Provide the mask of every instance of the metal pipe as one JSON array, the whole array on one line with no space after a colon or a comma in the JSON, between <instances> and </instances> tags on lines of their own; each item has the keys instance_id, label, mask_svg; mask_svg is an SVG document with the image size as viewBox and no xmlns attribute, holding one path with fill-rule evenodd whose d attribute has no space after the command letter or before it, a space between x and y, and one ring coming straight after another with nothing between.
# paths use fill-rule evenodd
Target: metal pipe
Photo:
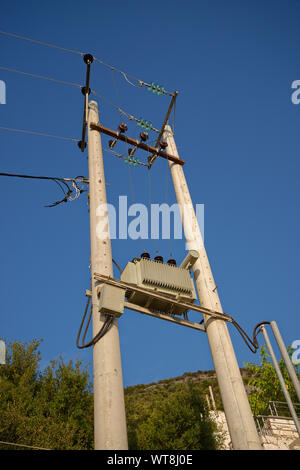
<instances>
[{"instance_id":1,"label":"metal pipe","mask_svg":"<svg viewBox=\"0 0 300 470\"><path fill-rule=\"evenodd\" d=\"M196 261L199 257L199 255L198 251L194 250L190 250L180 265L180 268L186 269L188 270L194 265Z\"/></svg>"},{"instance_id":2,"label":"metal pipe","mask_svg":"<svg viewBox=\"0 0 300 470\"><path fill-rule=\"evenodd\" d=\"M292 402L289 394L287 390L286 385L275 356L274 351L270 342L266 329L264 325L261 326L261 327L267 347L269 351L274 367L276 373L280 383L283 392L290 411L292 417L294 421L297 431L300 437L300 424Z\"/></svg>"},{"instance_id":3,"label":"metal pipe","mask_svg":"<svg viewBox=\"0 0 300 470\"><path fill-rule=\"evenodd\" d=\"M300 385L298 377L297 377L295 369L292 363L288 353L277 325L275 321L271 321L271 327L276 341L280 350L282 358L285 363L288 372L296 392L299 401L300 403Z\"/></svg>"}]
</instances>

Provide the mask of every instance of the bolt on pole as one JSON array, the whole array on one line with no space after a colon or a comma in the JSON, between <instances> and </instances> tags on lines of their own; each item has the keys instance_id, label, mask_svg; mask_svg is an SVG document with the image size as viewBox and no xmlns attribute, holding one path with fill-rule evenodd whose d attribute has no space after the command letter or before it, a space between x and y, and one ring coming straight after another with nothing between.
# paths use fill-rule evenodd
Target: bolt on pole
<instances>
[{"instance_id":1,"label":"bolt on pole","mask_svg":"<svg viewBox=\"0 0 300 470\"><path fill-rule=\"evenodd\" d=\"M118 322L115 318L112 327L93 347L94 408L94 428L95 450L128 450L124 394L119 337ZM93 338L100 331L106 317L98 312L98 306L97 285L99 281L94 280L94 273L99 273L113 277L113 271L111 245L109 230L105 181L100 133L90 128L90 122L98 122L99 118L98 111L98 104L94 101L90 101L88 112L88 144L89 178L90 231L91 253L92 293L93 328Z\"/></svg>"},{"instance_id":2,"label":"bolt on pole","mask_svg":"<svg viewBox=\"0 0 300 470\"><path fill-rule=\"evenodd\" d=\"M210 318L204 314L206 329L218 381L228 427L234 450L262 450L260 439L258 435L238 364L231 341L226 322L222 320ZM223 312L201 234L182 166L169 161L170 170L181 215L188 250L197 250L200 254L193 267L195 281L201 306L221 313ZM168 144L168 152L179 157L171 127L166 125L164 137Z\"/></svg>"}]
</instances>

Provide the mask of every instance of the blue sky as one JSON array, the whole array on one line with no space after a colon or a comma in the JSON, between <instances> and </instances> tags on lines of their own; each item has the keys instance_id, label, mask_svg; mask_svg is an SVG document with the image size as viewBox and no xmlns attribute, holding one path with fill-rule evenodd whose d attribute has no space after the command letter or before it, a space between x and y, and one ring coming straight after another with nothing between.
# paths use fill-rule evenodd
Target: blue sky
<instances>
[{"instance_id":1,"label":"blue sky","mask_svg":"<svg viewBox=\"0 0 300 470\"><path fill-rule=\"evenodd\" d=\"M18 1L1 6L1 30L88 53L146 82L156 81L170 91L179 90L176 109L175 140L181 157L187 161L184 169L194 203L205 205L205 243L224 311L234 317L250 335L256 323L265 320L276 320L287 345L300 338L299 317L299 136L300 106L291 103L292 82L300 78L299 1L222 1L152 2L144 5L138 1L106 3L97 1L24 2ZM1 244L0 248L1 312L0 336L8 342L43 338L41 349L44 365L61 354L66 361L78 357L87 363L92 361L92 350L78 351L75 342L85 305L85 291L89 286L89 218L86 194L76 201L50 209L43 206L60 198L59 189L52 182L17 180L2 177L0 182ZM213 363L205 334L128 311L119 320L124 386L154 381L192 371L212 369ZM6 105L0 105L0 126L30 130L79 139L81 135L83 96L78 88L28 77L0 70L0 79L6 83ZM0 130L1 147L0 156L2 172L69 177L88 175L87 152L82 154L73 142ZM0 65L6 67L84 85L85 67L81 56L0 35ZM169 104L169 97L153 95L144 88L138 89L129 85L122 76L94 62L91 75L91 88L135 116L151 120L156 127L160 127ZM128 169L123 161L104 153L108 201L116 205L120 194L132 198ZM158 159L151 171L151 202L176 202L166 161ZM141 252L141 244L132 240L112 240L113 256L122 267ZM148 203L148 174L145 168L139 167L131 170L134 187L134 202ZM240 367L246 361L259 361L258 356L251 353L235 330L228 325ZM105 126L116 129L121 119L117 110L99 98L100 120ZM185 255L185 241L171 240L172 253L179 262ZM168 259L170 248L168 241L160 240L159 252ZM140 129L128 121L128 136L137 137ZM153 256L158 244L150 240L143 244ZM140 151L136 156L142 160L147 155ZM107 148L107 138L103 136L103 146Z\"/></svg>"}]
</instances>

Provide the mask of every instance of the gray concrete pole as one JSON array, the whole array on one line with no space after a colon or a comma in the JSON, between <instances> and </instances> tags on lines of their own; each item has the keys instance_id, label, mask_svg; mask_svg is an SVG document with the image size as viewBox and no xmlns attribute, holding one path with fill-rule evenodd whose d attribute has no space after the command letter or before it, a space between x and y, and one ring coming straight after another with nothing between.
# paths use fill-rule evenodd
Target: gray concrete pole
<instances>
[{"instance_id":1,"label":"gray concrete pole","mask_svg":"<svg viewBox=\"0 0 300 470\"><path fill-rule=\"evenodd\" d=\"M204 316L208 339L216 372L228 427L234 450L261 450L262 448L250 407L238 364L232 345L227 326L225 321ZM210 265L206 252L188 188L182 166L169 161L170 168L176 195L180 210L188 249L199 251L199 257L193 267L196 286L201 306L223 313ZM168 143L168 153L179 157L170 126L166 126L164 137Z\"/></svg>"},{"instance_id":2,"label":"gray concrete pole","mask_svg":"<svg viewBox=\"0 0 300 470\"><path fill-rule=\"evenodd\" d=\"M283 392L290 411L292 417L299 435L300 437L300 423L296 413L285 383L284 379L281 372L274 352L267 333L265 326L261 326L265 341L271 357L274 367L276 373L280 383Z\"/></svg>"},{"instance_id":3,"label":"gray concrete pole","mask_svg":"<svg viewBox=\"0 0 300 470\"><path fill-rule=\"evenodd\" d=\"M112 327L93 347L94 402L94 428L95 450L128 450L122 370L117 318L115 319ZM98 123L99 119L98 112L98 104L92 100L89 104L88 123L88 145L89 179L90 217L91 257L91 274L98 273L113 276L112 255L108 221L106 192L101 141L100 132L90 129L90 122ZM105 316L100 314L98 310L97 284L93 278L92 281L93 337L98 333L105 320Z\"/></svg>"},{"instance_id":4,"label":"gray concrete pole","mask_svg":"<svg viewBox=\"0 0 300 470\"><path fill-rule=\"evenodd\" d=\"M288 372L292 382L298 398L298 399L300 403L300 385L298 377L297 377L295 369L292 363L288 353L281 335L276 322L275 321L271 321L271 327L275 338L281 353L282 358L284 361Z\"/></svg>"}]
</instances>

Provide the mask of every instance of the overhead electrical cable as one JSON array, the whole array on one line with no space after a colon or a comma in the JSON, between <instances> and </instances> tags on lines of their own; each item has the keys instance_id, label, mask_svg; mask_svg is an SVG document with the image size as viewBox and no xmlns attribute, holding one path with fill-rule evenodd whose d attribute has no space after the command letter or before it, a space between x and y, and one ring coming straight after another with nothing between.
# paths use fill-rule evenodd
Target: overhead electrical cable
<instances>
[{"instance_id":1,"label":"overhead electrical cable","mask_svg":"<svg viewBox=\"0 0 300 470\"><path fill-rule=\"evenodd\" d=\"M124 154L120 154L110 149L103 148L103 152L104 151L113 155L119 158L124 160L125 162L130 164L130 161L131 163L130 157L126 157ZM137 159L134 159L135 166L144 166L148 168L148 164Z\"/></svg>"},{"instance_id":2,"label":"overhead electrical cable","mask_svg":"<svg viewBox=\"0 0 300 470\"><path fill-rule=\"evenodd\" d=\"M83 88L82 85L76 83L58 79L46 76L18 70L3 66L0 66L0 70L2 70L35 78L50 81L56 83L62 84L75 87L81 89ZM102 95L101 95L94 90L89 91L95 96L98 97L110 105L118 110L120 114L126 116L129 120L138 122L139 124L140 120L123 109L119 106L113 103ZM156 132L160 131L152 126L151 129Z\"/></svg>"},{"instance_id":3,"label":"overhead electrical cable","mask_svg":"<svg viewBox=\"0 0 300 470\"><path fill-rule=\"evenodd\" d=\"M27 134L40 136L53 138L62 140L66 140L75 142L79 142L79 139L72 138L49 134L36 131L21 129L12 128L8 127L0 126L0 130L10 131L12 132L23 133Z\"/></svg>"},{"instance_id":4,"label":"overhead electrical cable","mask_svg":"<svg viewBox=\"0 0 300 470\"><path fill-rule=\"evenodd\" d=\"M34 43L40 45L61 50L67 52L77 54L82 56L85 54L81 52L76 50L63 47L48 43L33 39L29 38L19 35L16 34L3 31L0 30L0 34L12 37L18 39Z\"/></svg>"},{"instance_id":5,"label":"overhead electrical cable","mask_svg":"<svg viewBox=\"0 0 300 470\"><path fill-rule=\"evenodd\" d=\"M2 70L10 72L28 76L35 78L40 79L46 80L58 83L76 87L78 88L82 88L82 85L76 83L53 78L45 76L27 72L22 71L2 66L0 66L0 70Z\"/></svg>"},{"instance_id":6,"label":"overhead electrical cable","mask_svg":"<svg viewBox=\"0 0 300 470\"><path fill-rule=\"evenodd\" d=\"M35 446L28 445L15 443L8 442L4 441L0 441L0 444L9 445L11 446L22 447L38 450L51 450L53 449L39 447Z\"/></svg>"},{"instance_id":7,"label":"overhead electrical cable","mask_svg":"<svg viewBox=\"0 0 300 470\"><path fill-rule=\"evenodd\" d=\"M92 94L97 97L98 97L109 104L117 109L120 113L121 114L125 115L128 119L132 121L136 121L138 124L142 121L134 116L123 109L119 106L113 103L109 100L101 95L97 92L95 90L91 89L91 94ZM151 130L158 133L160 132L159 130L151 125Z\"/></svg>"},{"instance_id":8,"label":"overhead electrical cable","mask_svg":"<svg viewBox=\"0 0 300 470\"><path fill-rule=\"evenodd\" d=\"M64 198L52 204L45 206L46 207L53 207L58 205L63 202L73 201L79 197L82 193L86 191L81 185L88 184L88 180L81 176L74 178L51 177L47 176L37 176L20 174L16 174L0 172L0 176L4 176L9 177L30 179L49 180L55 182L60 188L64 194Z\"/></svg>"},{"instance_id":9,"label":"overhead electrical cable","mask_svg":"<svg viewBox=\"0 0 300 470\"><path fill-rule=\"evenodd\" d=\"M174 94L165 90L164 88L153 83L148 83L141 80L136 77L125 72L111 65L106 63L97 57L93 57L94 60L109 69L117 72L122 75L126 82L135 87L139 88L145 86L150 90L157 94L164 94L168 95L173 96ZM4 35L25 41L37 44L43 46L57 49L63 51L83 56L86 54L77 50L59 46L41 41L29 38L19 35L0 30L0 34ZM136 84L132 82L129 78L137 82Z\"/></svg>"}]
</instances>

